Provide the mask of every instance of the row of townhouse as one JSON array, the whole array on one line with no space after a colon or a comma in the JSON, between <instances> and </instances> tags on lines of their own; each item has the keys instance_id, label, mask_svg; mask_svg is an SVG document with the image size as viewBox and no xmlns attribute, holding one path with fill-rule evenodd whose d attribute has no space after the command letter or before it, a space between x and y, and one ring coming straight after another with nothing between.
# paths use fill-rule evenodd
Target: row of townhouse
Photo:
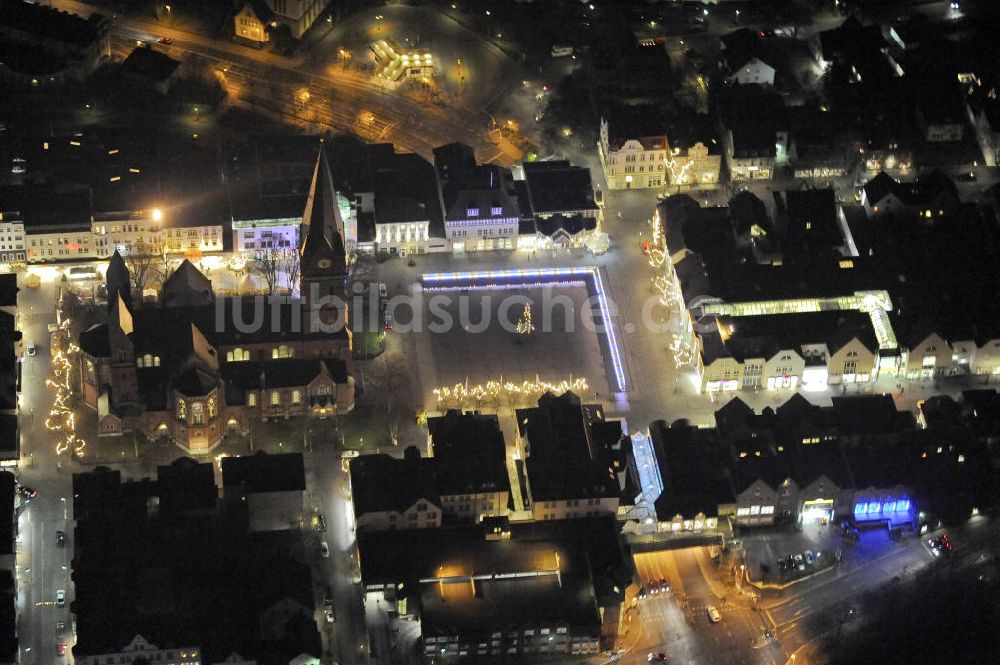
<instances>
[{"instance_id":1,"label":"row of townhouse","mask_svg":"<svg viewBox=\"0 0 1000 665\"><path fill-rule=\"evenodd\" d=\"M680 338L703 391L798 389L821 390L834 386L872 382L879 378L930 380L949 375L1000 377L1000 332L990 314L993 301L986 295L997 278L986 266L995 261L993 216L989 208L959 201L953 183L941 173L932 173L904 186L882 172L864 187L863 205L838 207L829 189L775 193L776 211L773 222L764 203L747 191L735 196L728 207L703 208L687 196L668 197L657 209L654 220L663 254L664 273L677 300L685 303L688 314ZM925 300L928 289L943 287L983 298L972 308L944 298L936 305ZM747 260L735 265L726 256L743 256Z\"/></svg>"},{"instance_id":2,"label":"row of townhouse","mask_svg":"<svg viewBox=\"0 0 1000 665\"><path fill-rule=\"evenodd\" d=\"M205 254L222 252L225 248L225 226L221 223L198 223L180 226L173 223L158 209L120 213L95 214L89 219L68 219L55 217L47 219L24 219L18 210L8 210L0 213L0 262L12 266L30 264L108 259L116 250L126 255L137 252L173 255L199 256Z\"/></svg>"},{"instance_id":3,"label":"row of townhouse","mask_svg":"<svg viewBox=\"0 0 1000 665\"><path fill-rule=\"evenodd\" d=\"M663 485L654 502L658 532L681 534L693 532L728 533L735 527L754 527L785 523L846 521L915 529L923 511L938 517L967 517L979 507L996 502L996 474L989 442L996 432L997 396L996 391L966 391L958 401L942 396L923 406L919 422L910 411L898 411L889 395L834 397L831 406L817 406L797 394L778 407L756 412L737 397L715 412L715 428L696 427L685 421L651 423L648 438ZM637 459L630 454L629 473L641 478Z\"/></svg>"}]
</instances>

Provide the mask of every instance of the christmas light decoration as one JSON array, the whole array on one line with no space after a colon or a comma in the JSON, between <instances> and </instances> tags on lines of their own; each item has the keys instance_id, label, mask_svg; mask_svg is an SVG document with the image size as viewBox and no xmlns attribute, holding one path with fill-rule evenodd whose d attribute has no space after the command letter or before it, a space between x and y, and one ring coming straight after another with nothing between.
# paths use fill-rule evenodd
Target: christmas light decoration
<instances>
[{"instance_id":1,"label":"christmas light decoration","mask_svg":"<svg viewBox=\"0 0 1000 665\"><path fill-rule=\"evenodd\" d=\"M432 390L438 405L443 408L455 408L478 407L491 402L499 406L501 402L507 402L512 405L530 405L545 393L562 394L568 391L583 393L589 389L587 379L580 377L574 377L558 382L543 381L537 375L534 380L526 380L519 383L505 381L502 376L499 380L488 380L484 383L470 386L467 381L450 387L444 386Z\"/></svg>"},{"instance_id":2,"label":"christmas light decoration","mask_svg":"<svg viewBox=\"0 0 1000 665\"><path fill-rule=\"evenodd\" d=\"M517 323L516 328L517 333L524 336L529 335L535 331L535 327L532 322L532 314L531 303L526 303L523 312Z\"/></svg>"},{"instance_id":3,"label":"christmas light decoration","mask_svg":"<svg viewBox=\"0 0 1000 665\"><path fill-rule=\"evenodd\" d=\"M58 331L53 335L53 344L55 353L52 359L52 378L47 380L46 384L54 394L53 404L45 423L46 429L58 433L61 437L56 444L56 455L61 455L70 451L77 456L82 456L87 443L76 435L75 414L69 402L73 394L72 378L76 355L80 349L69 340L69 319L63 319Z\"/></svg>"}]
</instances>

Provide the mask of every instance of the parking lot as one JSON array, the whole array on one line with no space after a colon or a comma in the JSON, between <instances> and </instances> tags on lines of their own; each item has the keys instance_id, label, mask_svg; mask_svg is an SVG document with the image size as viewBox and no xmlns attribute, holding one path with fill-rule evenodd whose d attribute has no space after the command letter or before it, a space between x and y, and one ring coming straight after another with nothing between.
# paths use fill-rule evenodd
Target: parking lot
<instances>
[{"instance_id":1,"label":"parking lot","mask_svg":"<svg viewBox=\"0 0 1000 665\"><path fill-rule=\"evenodd\" d=\"M819 522L803 523L799 531L790 525L784 528L778 527L766 532L758 532L745 536L741 540L748 577L755 582L782 584L802 578L835 564L840 556L839 565L847 569L861 566L878 558L899 546L899 542L892 539L887 529L883 527L874 527L861 530L857 539L845 536L840 527L830 523L823 525Z\"/></svg>"}]
</instances>

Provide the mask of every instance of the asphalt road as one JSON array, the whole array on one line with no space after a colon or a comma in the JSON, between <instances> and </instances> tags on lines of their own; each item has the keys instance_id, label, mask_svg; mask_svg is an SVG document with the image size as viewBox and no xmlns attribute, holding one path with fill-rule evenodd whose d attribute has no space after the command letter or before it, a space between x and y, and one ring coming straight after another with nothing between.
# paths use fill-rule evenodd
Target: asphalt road
<instances>
[{"instance_id":1,"label":"asphalt road","mask_svg":"<svg viewBox=\"0 0 1000 665\"><path fill-rule=\"evenodd\" d=\"M20 328L24 336L24 347L31 341L38 346L37 354L23 360L20 427L22 451L21 482L37 491L37 496L29 502L19 517L17 546L19 634L22 664L26 665L73 661L68 649L73 642L69 605L74 595L69 568L72 557L71 476L66 466L60 467L55 452L55 440L44 424L52 403L52 396L45 383L50 371L50 346L47 325L55 321L53 305L57 287L48 281L36 289L26 289L22 282L19 297ZM67 655L64 659L57 657L57 645L61 640L67 644ZM56 533L60 529L66 533L65 547L56 546ZM65 607L56 606L57 590L65 590ZM65 623L65 631L57 631L56 624Z\"/></svg>"},{"instance_id":2,"label":"asphalt road","mask_svg":"<svg viewBox=\"0 0 1000 665\"><path fill-rule=\"evenodd\" d=\"M330 555L329 559L320 559L321 584L329 584L333 591L336 622L332 625L327 623L323 614L322 597L317 599L317 619L323 638L325 651L332 656L332 661L342 664L367 662L368 642L361 604L361 585L355 582L360 580L354 531L353 507L350 500L349 479L343 469L340 452L329 448L322 448L306 454L305 465L310 498L325 518L327 531L318 535L329 544Z\"/></svg>"},{"instance_id":3,"label":"asphalt road","mask_svg":"<svg viewBox=\"0 0 1000 665\"><path fill-rule=\"evenodd\" d=\"M719 582L708 548L694 547L654 553L636 554L635 561L639 577L647 587L650 580L668 579L671 588L669 592L650 595L637 603L641 625L631 629L639 635L626 635L622 645L626 652L621 662L643 662L649 652L664 652L676 662L697 663L763 664L775 662L776 651L768 646L760 649L760 637L767 624L761 612L750 609L745 602L738 605L735 589ZM710 622L707 611L708 606L717 607L723 619L716 625Z\"/></svg>"}]
</instances>

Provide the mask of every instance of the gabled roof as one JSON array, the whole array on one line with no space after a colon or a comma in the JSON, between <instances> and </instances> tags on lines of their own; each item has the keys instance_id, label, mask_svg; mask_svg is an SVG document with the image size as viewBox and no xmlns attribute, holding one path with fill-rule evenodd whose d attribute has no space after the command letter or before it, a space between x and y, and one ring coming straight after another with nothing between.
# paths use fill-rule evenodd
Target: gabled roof
<instances>
[{"instance_id":1,"label":"gabled roof","mask_svg":"<svg viewBox=\"0 0 1000 665\"><path fill-rule=\"evenodd\" d=\"M171 274L163 285L162 291L163 295L163 304L169 306L174 303L188 305L208 303L213 299L212 282L188 260L184 259L175 271Z\"/></svg>"},{"instance_id":2,"label":"gabled roof","mask_svg":"<svg viewBox=\"0 0 1000 665\"><path fill-rule=\"evenodd\" d=\"M597 225L596 218L582 215L567 215L557 214L544 218L538 218L535 223L538 232L551 238L561 235L571 238L584 231L593 231Z\"/></svg>"},{"instance_id":3,"label":"gabled roof","mask_svg":"<svg viewBox=\"0 0 1000 665\"><path fill-rule=\"evenodd\" d=\"M876 205L889 195L891 194L901 201L904 202L908 200L908 189L883 171L880 171L876 176L867 182L864 186L864 191L867 202L871 205Z\"/></svg>"}]
</instances>

